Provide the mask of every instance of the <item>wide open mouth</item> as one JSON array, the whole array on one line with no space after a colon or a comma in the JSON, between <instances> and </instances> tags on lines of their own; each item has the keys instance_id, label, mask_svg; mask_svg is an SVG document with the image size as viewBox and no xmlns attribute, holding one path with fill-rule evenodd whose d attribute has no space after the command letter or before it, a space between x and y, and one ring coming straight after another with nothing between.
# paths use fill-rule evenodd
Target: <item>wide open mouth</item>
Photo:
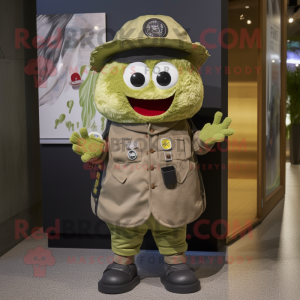
<instances>
[{"instance_id":1,"label":"wide open mouth","mask_svg":"<svg viewBox=\"0 0 300 300\"><path fill-rule=\"evenodd\" d=\"M170 107L173 101L174 97L174 95L170 97L165 99L148 100L142 99L134 99L136 98L127 97L128 100L130 104L135 111L141 115L146 116L157 116L162 114L166 112Z\"/></svg>"}]
</instances>

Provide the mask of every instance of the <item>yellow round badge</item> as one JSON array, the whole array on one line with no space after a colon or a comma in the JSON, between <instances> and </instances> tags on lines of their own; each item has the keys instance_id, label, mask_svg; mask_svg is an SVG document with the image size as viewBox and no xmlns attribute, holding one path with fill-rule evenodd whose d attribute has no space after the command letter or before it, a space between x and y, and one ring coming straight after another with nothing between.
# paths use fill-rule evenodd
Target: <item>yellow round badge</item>
<instances>
[{"instance_id":1,"label":"yellow round badge","mask_svg":"<svg viewBox=\"0 0 300 300\"><path fill-rule=\"evenodd\" d=\"M163 138L161 141L161 147L165 150L170 150L172 147L171 140L167 138Z\"/></svg>"}]
</instances>

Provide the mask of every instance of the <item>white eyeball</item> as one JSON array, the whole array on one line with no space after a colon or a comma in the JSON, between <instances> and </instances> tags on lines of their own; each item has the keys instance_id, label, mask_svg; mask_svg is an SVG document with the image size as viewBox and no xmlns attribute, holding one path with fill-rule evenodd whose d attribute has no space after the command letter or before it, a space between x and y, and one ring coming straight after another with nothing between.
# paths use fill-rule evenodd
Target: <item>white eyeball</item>
<instances>
[{"instance_id":1,"label":"white eyeball","mask_svg":"<svg viewBox=\"0 0 300 300\"><path fill-rule=\"evenodd\" d=\"M148 85L148 84L150 80L150 71L147 65L141 62L135 62L128 65L125 70L123 76L124 81L129 88L136 90L141 89Z\"/></svg>"},{"instance_id":2,"label":"white eyeball","mask_svg":"<svg viewBox=\"0 0 300 300\"><path fill-rule=\"evenodd\" d=\"M155 86L159 88L160 89L168 89L172 87L177 83L179 76L178 70L177 69L173 64L166 62L161 62L157 64L156 64L152 72L152 79L154 82Z\"/></svg>"}]
</instances>

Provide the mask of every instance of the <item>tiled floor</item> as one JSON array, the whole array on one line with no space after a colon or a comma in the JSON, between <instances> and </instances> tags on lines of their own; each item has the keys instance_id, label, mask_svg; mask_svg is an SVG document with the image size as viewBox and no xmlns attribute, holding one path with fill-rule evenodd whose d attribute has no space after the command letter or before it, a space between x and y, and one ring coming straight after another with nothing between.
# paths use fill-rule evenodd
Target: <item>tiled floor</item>
<instances>
[{"instance_id":1,"label":"tiled floor","mask_svg":"<svg viewBox=\"0 0 300 300\"><path fill-rule=\"evenodd\" d=\"M226 248L225 252L213 253L189 253L188 262L197 269L197 274L201 281L202 288L200 292L184 296L167 292L160 283L159 276L162 271L158 253L154 251L144 251L137 257L137 263L142 281L132 292L122 295L108 295L100 294L97 290L97 282L107 264L111 259L112 252L107 250L63 249L50 249L55 261L54 265L46 267L45 277L36 277L43 274L38 269L34 275L33 266L24 262L31 263L26 256L29 250L39 247L47 248L45 238L37 240L32 238L24 241L0 258L0 300L20 299L24 300L31 299L153 299L255 299L284 299L291 300L300 298L300 225L300 166L291 166L288 162L287 167L287 190L285 200L281 201L263 222L253 230L252 235L248 235ZM46 260L51 264L47 253ZM199 264L199 260L205 263Z\"/></svg>"}]
</instances>

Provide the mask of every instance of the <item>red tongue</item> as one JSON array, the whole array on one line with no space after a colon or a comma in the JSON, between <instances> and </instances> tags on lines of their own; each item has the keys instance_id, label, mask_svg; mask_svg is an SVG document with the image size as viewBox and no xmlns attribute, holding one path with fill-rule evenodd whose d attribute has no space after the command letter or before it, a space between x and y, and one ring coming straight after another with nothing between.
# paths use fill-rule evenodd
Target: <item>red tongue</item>
<instances>
[{"instance_id":1,"label":"red tongue","mask_svg":"<svg viewBox=\"0 0 300 300\"><path fill-rule=\"evenodd\" d=\"M138 113L144 116L155 116L160 115L164 113L168 110L171 105L174 98L174 96L168 97L170 98L159 100L146 100L136 99L129 97L127 97L128 100L133 109Z\"/></svg>"}]
</instances>

